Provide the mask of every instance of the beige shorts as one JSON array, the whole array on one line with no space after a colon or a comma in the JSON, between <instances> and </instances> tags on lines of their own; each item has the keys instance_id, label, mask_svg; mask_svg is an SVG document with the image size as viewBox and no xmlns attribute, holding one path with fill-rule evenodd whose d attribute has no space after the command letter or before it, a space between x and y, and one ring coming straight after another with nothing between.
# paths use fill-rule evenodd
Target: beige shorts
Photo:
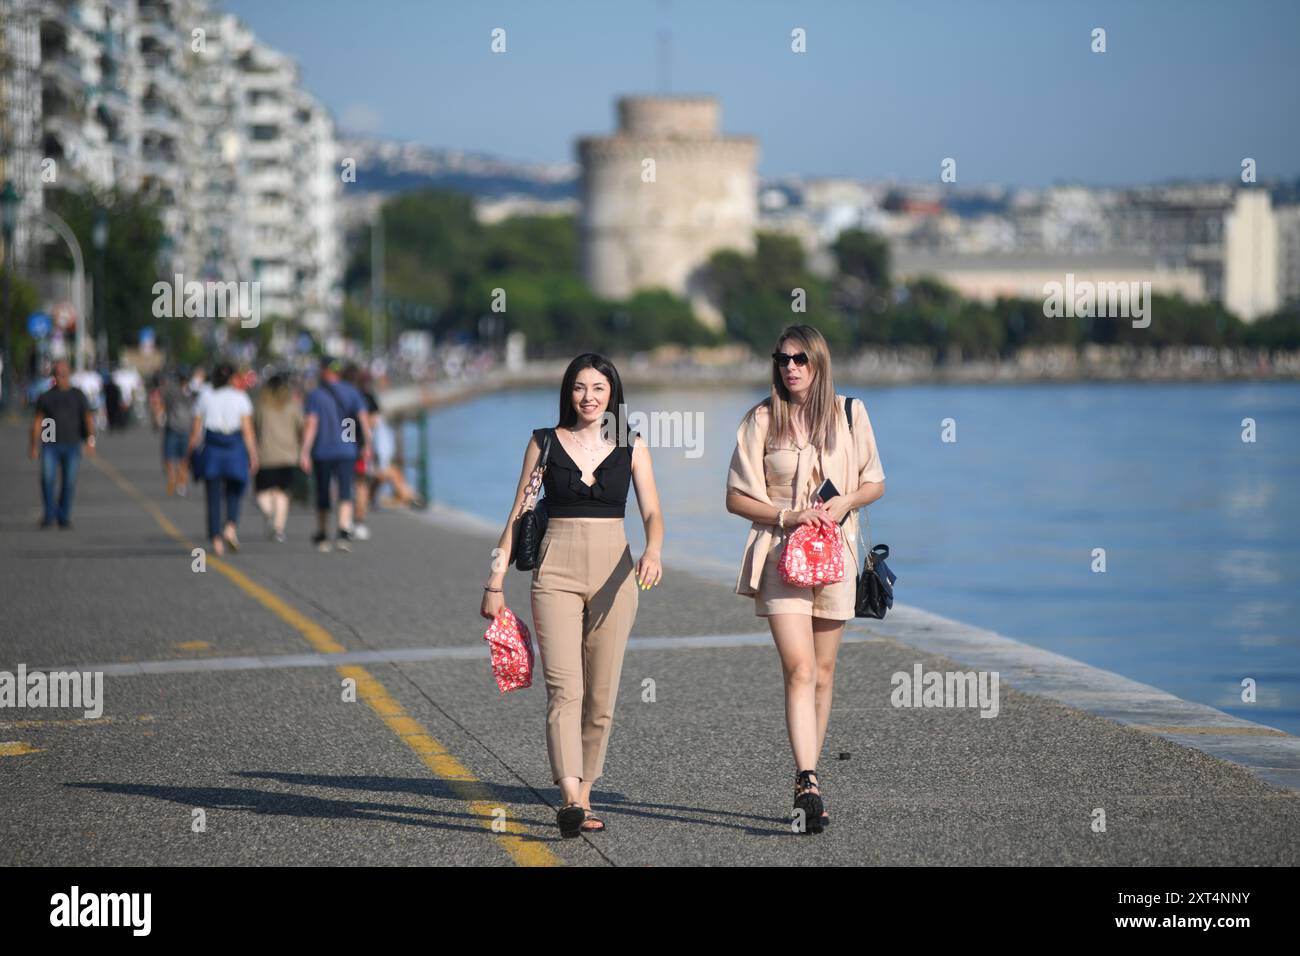
<instances>
[{"instance_id":1,"label":"beige shorts","mask_svg":"<svg viewBox=\"0 0 1300 956\"><path fill-rule=\"evenodd\" d=\"M761 575L757 593L754 597L756 615L761 617L790 613L835 620L849 620L855 617L856 589L856 572L853 556L846 541L843 546L844 577L840 582L810 588L791 585L782 580L779 565L786 536L795 529L791 528L783 532L776 530Z\"/></svg>"}]
</instances>

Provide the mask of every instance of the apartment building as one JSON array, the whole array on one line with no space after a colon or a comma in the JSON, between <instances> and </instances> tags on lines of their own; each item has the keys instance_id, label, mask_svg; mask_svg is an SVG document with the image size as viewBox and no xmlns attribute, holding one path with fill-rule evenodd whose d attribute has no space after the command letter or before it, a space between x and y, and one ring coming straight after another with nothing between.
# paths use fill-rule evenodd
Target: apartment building
<instances>
[{"instance_id":1,"label":"apartment building","mask_svg":"<svg viewBox=\"0 0 1300 956\"><path fill-rule=\"evenodd\" d=\"M214 9L206 0L0 0L0 170L23 194L22 223L15 243L22 262L31 250L32 229L48 189L115 186L154 198L160 203L165 236L160 273L182 273L187 280L259 281L263 316L297 319L319 333L329 329L341 307L342 248L337 226L339 179L332 119L302 87L298 67L290 57L261 43L238 19ZM53 160L54 177L42 176L43 162Z\"/></svg>"}]
</instances>

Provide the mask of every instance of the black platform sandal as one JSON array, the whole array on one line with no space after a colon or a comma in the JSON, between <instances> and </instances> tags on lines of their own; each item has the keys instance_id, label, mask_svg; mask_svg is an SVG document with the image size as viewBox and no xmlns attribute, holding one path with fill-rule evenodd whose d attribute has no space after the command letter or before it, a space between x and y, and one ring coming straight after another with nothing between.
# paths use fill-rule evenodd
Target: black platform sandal
<instances>
[{"instance_id":1,"label":"black platform sandal","mask_svg":"<svg viewBox=\"0 0 1300 956\"><path fill-rule=\"evenodd\" d=\"M578 803L571 803L561 808L557 813L557 823L560 829L561 837L567 839L580 837L581 831L581 825L585 821L587 811Z\"/></svg>"},{"instance_id":2,"label":"black platform sandal","mask_svg":"<svg viewBox=\"0 0 1300 956\"><path fill-rule=\"evenodd\" d=\"M796 776L796 786L794 804L794 809L803 811L805 827L804 833L820 833L823 829L824 806L819 792L820 788L815 778L815 770L800 770Z\"/></svg>"},{"instance_id":3,"label":"black platform sandal","mask_svg":"<svg viewBox=\"0 0 1300 956\"><path fill-rule=\"evenodd\" d=\"M823 831L828 830L830 822L824 794L821 795L823 806L822 812L820 816L821 827ZM818 776L817 787L820 795L820 789L819 772L814 770L814 774Z\"/></svg>"}]
</instances>

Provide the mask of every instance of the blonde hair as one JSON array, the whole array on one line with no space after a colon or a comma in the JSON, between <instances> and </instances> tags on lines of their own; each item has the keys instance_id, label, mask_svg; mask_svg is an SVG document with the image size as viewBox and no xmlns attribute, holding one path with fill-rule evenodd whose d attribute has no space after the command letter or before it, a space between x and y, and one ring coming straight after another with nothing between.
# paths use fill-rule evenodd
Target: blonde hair
<instances>
[{"instance_id":1,"label":"blonde hair","mask_svg":"<svg viewBox=\"0 0 1300 956\"><path fill-rule=\"evenodd\" d=\"M277 374L268 381L263 389L259 398L259 407L280 410L288 405L292 397L292 391L288 379L282 375Z\"/></svg>"},{"instance_id":2,"label":"blonde hair","mask_svg":"<svg viewBox=\"0 0 1300 956\"><path fill-rule=\"evenodd\" d=\"M839 412L833 380L829 347L821 333L809 324L787 326L777 339L773 351L778 353L787 341L793 341L809 358L808 368L813 371L814 375L805 407L805 422L808 429L809 441L827 453L835 451L835 418ZM768 446L793 440L792 405L790 394L784 383L780 368L773 361L770 397L761 403L769 408Z\"/></svg>"}]
</instances>

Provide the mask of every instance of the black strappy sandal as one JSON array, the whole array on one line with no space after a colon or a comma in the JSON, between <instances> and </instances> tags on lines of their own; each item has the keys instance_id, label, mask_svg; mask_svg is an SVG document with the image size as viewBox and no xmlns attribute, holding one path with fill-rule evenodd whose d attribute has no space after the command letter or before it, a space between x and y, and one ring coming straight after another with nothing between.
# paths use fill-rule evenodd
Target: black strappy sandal
<instances>
[{"instance_id":1,"label":"black strappy sandal","mask_svg":"<svg viewBox=\"0 0 1300 956\"><path fill-rule=\"evenodd\" d=\"M830 822L824 794L820 790L819 771L813 771L814 775L817 776L817 784L818 791L821 796L823 807L820 817L821 827L823 831L828 830Z\"/></svg>"},{"instance_id":2,"label":"black strappy sandal","mask_svg":"<svg viewBox=\"0 0 1300 956\"><path fill-rule=\"evenodd\" d=\"M561 808L557 813L557 823L560 829L561 837L566 839L577 838L581 833L581 825L586 820L587 810L578 803L571 803Z\"/></svg>"},{"instance_id":3,"label":"black strappy sandal","mask_svg":"<svg viewBox=\"0 0 1300 956\"><path fill-rule=\"evenodd\" d=\"M820 788L815 778L815 770L802 770L797 773L794 806L794 810L802 810L804 815L805 833L821 833L823 828L824 805L819 792Z\"/></svg>"},{"instance_id":4,"label":"black strappy sandal","mask_svg":"<svg viewBox=\"0 0 1300 956\"><path fill-rule=\"evenodd\" d=\"M597 833L604 832L607 828L603 820L599 819L592 811L586 809L584 823L591 821L599 824L599 826L592 827L580 826L580 832L585 833Z\"/></svg>"}]
</instances>

